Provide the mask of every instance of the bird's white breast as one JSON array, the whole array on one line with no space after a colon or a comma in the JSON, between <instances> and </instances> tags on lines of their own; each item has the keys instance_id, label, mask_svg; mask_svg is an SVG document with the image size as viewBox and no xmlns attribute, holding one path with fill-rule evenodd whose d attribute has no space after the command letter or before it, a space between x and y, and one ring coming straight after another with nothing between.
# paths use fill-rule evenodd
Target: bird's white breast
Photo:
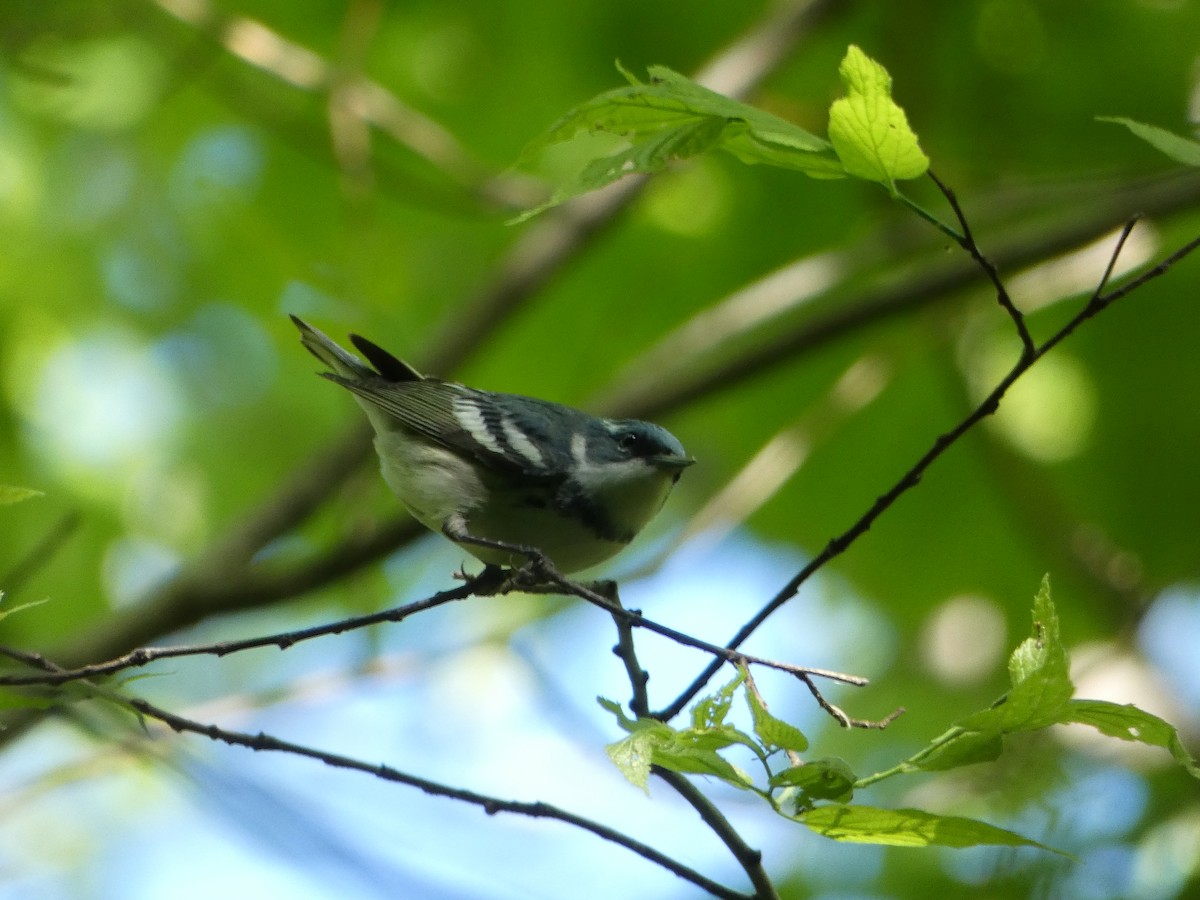
<instances>
[{"instance_id":1,"label":"bird's white breast","mask_svg":"<svg viewBox=\"0 0 1200 900\"><path fill-rule=\"evenodd\" d=\"M381 461L383 479L414 516L429 529L440 532L449 515L470 510L481 504L486 496L486 491L474 468L457 454L437 446L414 440L401 432L391 430L377 432L375 445Z\"/></svg>"}]
</instances>

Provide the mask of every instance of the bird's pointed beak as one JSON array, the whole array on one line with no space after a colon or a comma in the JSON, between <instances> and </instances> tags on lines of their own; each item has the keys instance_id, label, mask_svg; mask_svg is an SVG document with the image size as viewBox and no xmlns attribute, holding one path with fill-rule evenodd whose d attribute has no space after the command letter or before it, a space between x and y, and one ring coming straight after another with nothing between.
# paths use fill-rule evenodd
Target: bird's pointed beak
<instances>
[{"instance_id":1,"label":"bird's pointed beak","mask_svg":"<svg viewBox=\"0 0 1200 900\"><path fill-rule=\"evenodd\" d=\"M650 462L657 467L668 471L672 470L681 471L697 462L693 457L665 454L648 458Z\"/></svg>"}]
</instances>

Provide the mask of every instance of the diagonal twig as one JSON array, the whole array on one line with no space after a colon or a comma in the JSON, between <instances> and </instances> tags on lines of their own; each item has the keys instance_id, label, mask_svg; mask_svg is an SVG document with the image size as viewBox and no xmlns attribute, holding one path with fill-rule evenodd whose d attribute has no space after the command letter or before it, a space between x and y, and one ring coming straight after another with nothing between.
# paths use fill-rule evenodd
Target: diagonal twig
<instances>
[{"instance_id":1,"label":"diagonal twig","mask_svg":"<svg viewBox=\"0 0 1200 900\"><path fill-rule=\"evenodd\" d=\"M995 264L982 252L976 241L966 216L959 203L956 193L944 183L931 170L926 173L941 192L953 211L961 227L961 238L958 243L971 257L988 278L995 290L998 302L1011 319L1021 341L1023 356L1031 355L1035 350L1035 345L1024 316L1015 306Z\"/></svg>"}]
</instances>

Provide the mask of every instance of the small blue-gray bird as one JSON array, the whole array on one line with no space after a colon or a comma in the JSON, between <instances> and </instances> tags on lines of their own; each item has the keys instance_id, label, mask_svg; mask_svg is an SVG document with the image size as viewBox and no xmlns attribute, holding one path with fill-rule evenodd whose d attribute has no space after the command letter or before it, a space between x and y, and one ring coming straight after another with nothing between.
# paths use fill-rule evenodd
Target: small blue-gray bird
<instances>
[{"instance_id":1,"label":"small blue-gray bird","mask_svg":"<svg viewBox=\"0 0 1200 900\"><path fill-rule=\"evenodd\" d=\"M373 425L384 480L416 519L431 530L441 533L487 564L519 567L527 561L529 548L540 552L564 574L590 568L622 550L661 508L683 469L694 462L677 438L658 425L636 420L599 418L566 406L534 398L482 390L425 376L368 340L351 334L351 341L370 366L294 315L303 346L333 371L320 374L351 391Z\"/></svg>"}]
</instances>

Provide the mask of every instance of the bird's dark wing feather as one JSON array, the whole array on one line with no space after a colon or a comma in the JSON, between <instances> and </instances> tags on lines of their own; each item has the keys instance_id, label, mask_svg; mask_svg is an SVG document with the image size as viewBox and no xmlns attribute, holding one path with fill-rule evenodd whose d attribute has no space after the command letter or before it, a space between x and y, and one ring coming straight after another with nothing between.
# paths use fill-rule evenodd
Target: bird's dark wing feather
<instances>
[{"instance_id":1,"label":"bird's dark wing feather","mask_svg":"<svg viewBox=\"0 0 1200 900\"><path fill-rule=\"evenodd\" d=\"M509 455L495 451L483 443L464 426L455 413L455 403L469 398L476 408L489 409L489 393L427 377L419 381L392 382L382 378L352 379L325 372L325 377L341 385L386 413L400 426L456 453L474 458L487 467L503 473L521 472L527 476L557 480L566 473L558 465L531 467Z\"/></svg>"}]
</instances>

